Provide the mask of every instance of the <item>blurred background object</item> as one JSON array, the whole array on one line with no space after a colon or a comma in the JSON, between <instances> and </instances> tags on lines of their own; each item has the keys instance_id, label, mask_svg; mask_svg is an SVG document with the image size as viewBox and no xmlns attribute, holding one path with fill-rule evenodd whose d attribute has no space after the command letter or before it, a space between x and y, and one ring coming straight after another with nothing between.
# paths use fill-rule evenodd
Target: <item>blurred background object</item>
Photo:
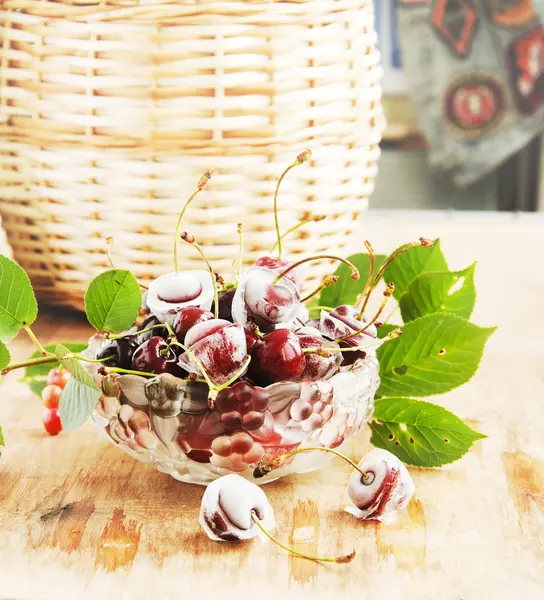
<instances>
[{"instance_id":1,"label":"blurred background object","mask_svg":"<svg viewBox=\"0 0 544 600\"><path fill-rule=\"evenodd\" d=\"M114 259L117 266L129 268L143 282L172 269L172 238L178 213L208 167L217 171L207 188L187 213L184 228L194 234L218 272L233 273L232 260L238 255L237 221L245 224L246 258L249 262L270 248L275 238L272 213L275 182L285 167L307 146L314 150L314 160L289 174L281 191L280 220L284 231L310 211L329 218L299 231L287 243L290 254L312 255L332 248L343 255L359 248L357 220L373 191L383 120L372 0L218 1L113 0L104 2L5 0L0 11L1 62L0 67L0 210L16 260L28 271L40 298L80 307L89 279L107 266L104 238L115 235ZM183 250L184 268L202 268L201 258L189 248ZM313 279L327 270L327 264L311 265Z\"/></svg>"},{"instance_id":2,"label":"blurred background object","mask_svg":"<svg viewBox=\"0 0 544 600\"><path fill-rule=\"evenodd\" d=\"M544 32L539 16L541 7L526 0L402 0L395 5L391 0L376 0L376 23L384 68L384 109L388 123L382 144L383 154L373 207L479 210L536 210L542 205L540 197L541 155L540 133L544 127Z\"/></svg>"}]
</instances>

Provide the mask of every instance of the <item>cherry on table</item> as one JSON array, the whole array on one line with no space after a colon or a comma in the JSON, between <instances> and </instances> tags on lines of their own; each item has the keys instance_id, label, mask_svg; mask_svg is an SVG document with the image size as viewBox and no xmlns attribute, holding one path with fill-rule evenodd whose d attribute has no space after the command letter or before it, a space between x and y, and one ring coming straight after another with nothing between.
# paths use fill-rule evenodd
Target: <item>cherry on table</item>
<instances>
[{"instance_id":1,"label":"cherry on table","mask_svg":"<svg viewBox=\"0 0 544 600\"><path fill-rule=\"evenodd\" d=\"M70 372L65 369L59 369L57 366L49 371L47 378L47 385L56 386L61 387L59 388L64 389L70 377Z\"/></svg>"},{"instance_id":2,"label":"cherry on table","mask_svg":"<svg viewBox=\"0 0 544 600\"><path fill-rule=\"evenodd\" d=\"M42 391L42 395L41 395L43 403L46 408L58 408L60 400L61 395L63 390L60 386L56 385L46 385Z\"/></svg>"},{"instance_id":3,"label":"cherry on table","mask_svg":"<svg viewBox=\"0 0 544 600\"><path fill-rule=\"evenodd\" d=\"M45 431L52 436L58 435L62 430L62 424L60 418L59 412L57 408L46 408L42 415L42 419Z\"/></svg>"}]
</instances>

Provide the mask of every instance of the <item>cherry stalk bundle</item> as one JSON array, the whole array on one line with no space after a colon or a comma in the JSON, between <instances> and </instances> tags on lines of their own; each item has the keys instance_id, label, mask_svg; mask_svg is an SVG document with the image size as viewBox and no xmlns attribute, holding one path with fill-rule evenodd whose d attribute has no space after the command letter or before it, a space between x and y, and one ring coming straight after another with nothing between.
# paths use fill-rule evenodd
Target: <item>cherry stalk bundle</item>
<instances>
[{"instance_id":1,"label":"cherry stalk bundle","mask_svg":"<svg viewBox=\"0 0 544 600\"><path fill-rule=\"evenodd\" d=\"M18 368L25 368L25 380L44 400L48 414L50 433L75 429L88 420L116 445L182 480L206 483L231 471L250 477L256 471L266 480L292 472L311 470L323 465L306 456L306 448L334 449L370 423L373 444L394 454L407 464L436 467L461 458L481 436L444 408L418 399L448 391L468 381L477 369L484 346L493 328L481 328L468 321L475 303L474 265L462 271L450 271L437 241L421 238L397 249L388 257L376 255L368 240L363 253L344 258L327 253L294 261L283 254L291 232L323 220L326 216L305 214L299 224L282 233L277 212L279 185L290 170L312 159L309 151L302 152L280 176L274 194L276 245L248 269L243 269L243 224L238 225L240 248L236 281L227 282L213 268L193 234L183 231L183 216L213 176L206 172L182 210L174 230L174 270L156 279L146 288L128 271L114 267L111 237L106 246L111 268L91 281L85 299L87 318L97 331L86 346L65 344L43 347L30 328L37 316L37 304L26 272L5 257L0 257L0 362L3 376ZM12 364L6 343L15 337L23 329L37 346L37 352L26 361ZM305 264L318 259L339 264L315 289L305 289ZM204 264L201 270L183 270L179 254L181 244L200 254ZM63 376L64 387L45 382L51 367ZM381 295L378 309L370 311L369 299ZM404 322L389 323L398 310ZM398 304L388 314L386 308L393 300Z\"/></svg>"}]
</instances>

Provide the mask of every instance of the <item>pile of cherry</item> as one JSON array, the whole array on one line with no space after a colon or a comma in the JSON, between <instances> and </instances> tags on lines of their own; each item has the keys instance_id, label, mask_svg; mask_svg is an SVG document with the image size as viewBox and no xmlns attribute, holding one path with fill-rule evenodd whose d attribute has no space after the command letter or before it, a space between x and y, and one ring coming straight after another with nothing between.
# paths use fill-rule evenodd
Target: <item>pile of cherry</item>
<instances>
[{"instance_id":1,"label":"pile of cherry","mask_svg":"<svg viewBox=\"0 0 544 600\"><path fill-rule=\"evenodd\" d=\"M204 279L201 271L187 271L160 277L151 283L146 300L149 315L138 329L112 340L103 348L98 356L105 366L157 374L168 372L183 379L190 375L211 380L213 387L220 387L239 378L264 386L281 381L315 381L328 379L338 372L342 363L351 363L365 351L356 349L372 344L376 337L376 327L360 317L358 309L350 306L339 306L329 313L324 311L320 320L309 320L307 311L301 301L301 288L304 281L303 266L294 266L285 260L264 256L253 267L241 273L236 286L219 292L210 291L211 282ZM341 354L348 347L356 350ZM335 342L347 336L343 342Z\"/></svg>"}]
</instances>

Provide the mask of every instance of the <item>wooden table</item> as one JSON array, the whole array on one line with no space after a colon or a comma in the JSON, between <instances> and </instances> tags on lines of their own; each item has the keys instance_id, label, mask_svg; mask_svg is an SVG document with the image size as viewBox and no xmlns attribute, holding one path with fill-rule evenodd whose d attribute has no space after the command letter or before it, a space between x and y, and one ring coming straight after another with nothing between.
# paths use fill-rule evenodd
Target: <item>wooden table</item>
<instances>
[{"instance_id":1,"label":"wooden table","mask_svg":"<svg viewBox=\"0 0 544 600\"><path fill-rule=\"evenodd\" d=\"M8 443L0 464L0 598L124 598L131 599L208 598L284 598L323 600L330 598L447 599L540 599L544 597L544 301L544 220L539 216L384 213L365 217L364 236L369 237L380 252L412 238L440 236L451 267L462 268L477 258L478 304L473 318L479 324L501 326L488 345L481 369L471 383L437 400L490 436L461 461L441 470L410 469L418 490L406 513L393 526L359 522L343 510L343 491L350 469L336 460L326 472L274 482L265 488L276 511L278 536L309 552L336 553L356 549L357 557L351 565L326 566L290 557L272 544L259 541L236 544L211 542L200 529L197 518L203 488L180 483L123 454L87 428L55 438L44 436L40 421L41 405L13 375L3 383L0 417ZM79 315L43 311L36 329L43 341L83 340L90 329ZM13 345L15 357L23 358L33 350L23 335ZM366 434L350 447L350 455L357 459L369 448Z\"/></svg>"}]
</instances>

